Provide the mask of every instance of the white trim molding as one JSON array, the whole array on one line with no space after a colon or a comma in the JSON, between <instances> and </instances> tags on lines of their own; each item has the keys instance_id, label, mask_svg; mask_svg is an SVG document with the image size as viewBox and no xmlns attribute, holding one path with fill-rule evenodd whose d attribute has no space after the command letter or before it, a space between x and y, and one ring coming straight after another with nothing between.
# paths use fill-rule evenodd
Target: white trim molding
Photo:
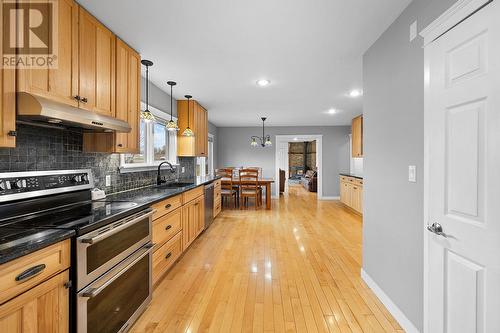
<instances>
[{"instance_id":1,"label":"white trim molding","mask_svg":"<svg viewBox=\"0 0 500 333\"><path fill-rule=\"evenodd\" d=\"M382 289L377 284L366 272L364 269L361 269L361 276L364 281L373 292L401 326L405 332L410 333L420 333L419 331L413 324L399 308Z\"/></svg>"},{"instance_id":2,"label":"white trim molding","mask_svg":"<svg viewBox=\"0 0 500 333\"><path fill-rule=\"evenodd\" d=\"M340 200L340 197L338 196L324 196L319 199L319 200L326 201L336 201Z\"/></svg>"},{"instance_id":3,"label":"white trim molding","mask_svg":"<svg viewBox=\"0 0 500 333\"><path fill-rule=\"evenodd\" d=\"M424 39L424 47L431 43L442 35L465 19L483 6L492 1L490 0L458 0L454 5L433 22L424 29L420 34Z\"/></svg>"}]
</instances>

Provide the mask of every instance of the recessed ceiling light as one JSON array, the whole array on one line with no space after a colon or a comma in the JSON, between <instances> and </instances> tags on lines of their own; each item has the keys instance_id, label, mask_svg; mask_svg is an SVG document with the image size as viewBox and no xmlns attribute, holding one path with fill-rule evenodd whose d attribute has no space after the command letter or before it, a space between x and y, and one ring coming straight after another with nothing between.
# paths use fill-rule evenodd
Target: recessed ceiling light
<instances>
[{"instance_id":1,"label":"recessed ceiling light","mask_svg":"<svg viewBox=\"0 0 500 333\"><path fill-rule=\"evenodd\" d=\"M353 98L355 98L359 97L363 94L361 90L354 89L349 92L349 96Z\"/></svg>"},{"instance_id":2,"label":"recessed ceiling light","mask_svg":"<svg viewBox=\"0 0 500 333\"><path fill-rule=\"evenodd\" d=\"M256 82L258 86L263 87L264 87L270 84L271 82L270 80L266 79L263 79L259 80Z\"/></svg>"},{"instance_id":3,"label":"recessed ceiling light","mask_svg":"<svg viewBox=\"0 0 500 333\"><path fill-rule=\"evenodd\" d=\"M336 114L337 112L337 110L333 108L331 109L330 109L326 112L329 114Z\"/></svg>"},{"instance_id":4,"label":"recessed ceiling light","mask_svg":"<svg viewBox=\"0 0 500 333\"><path fill-rule=\"evenodd\" d=\"M292 140L297 141L298 141L298 138L295 138Z\"/></svg>"}]
</instances>

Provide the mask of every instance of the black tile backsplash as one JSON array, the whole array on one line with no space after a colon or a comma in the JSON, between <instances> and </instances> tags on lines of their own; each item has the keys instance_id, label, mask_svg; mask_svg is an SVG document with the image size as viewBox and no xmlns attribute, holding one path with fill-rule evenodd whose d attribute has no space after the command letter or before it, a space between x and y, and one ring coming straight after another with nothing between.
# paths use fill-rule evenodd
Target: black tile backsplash
<instances>
[{"instance_id":1,"label":"black tile backsplash","mask_svg":"<svg viewBox=\"0 0 500 333\"><path fill-rule=\"evenodd\" d=\"M17 131L16 148L0 148L0 172L82 169L92 169L97 188L105 189L108 194L141 187L151 185L156 182L156 171L150 171L126 173L121 174L119 170L120 162L120 154L92 153L82 152L83 138L82 129L63 130L18 124ZM180 166L185 168L185 172L181 175L179 166L176 174L172 174L167 170L162 171L162 175L166 176L170 179L181 178L190 178L194 176L195 168L195 158L179 158ZM105 176L110 174L112 187L105 187Z\"/></svg>"}]
</instances>

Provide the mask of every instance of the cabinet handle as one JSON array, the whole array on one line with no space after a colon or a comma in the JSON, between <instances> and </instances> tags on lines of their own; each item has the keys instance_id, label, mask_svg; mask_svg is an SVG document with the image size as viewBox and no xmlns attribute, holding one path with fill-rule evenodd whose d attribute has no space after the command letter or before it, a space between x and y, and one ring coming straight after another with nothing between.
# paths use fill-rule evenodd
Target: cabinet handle
<instances>
[{"instance_id":1,"label":"cabinet handle","mask_svg":"<svg viewBox=\"0 0 500 333\"><path fill-rule=\"evenodd\" d=\"M16 281L20 282L31 278L41 273L46 267L46 265L44 264L40 264L27 269L15 277L15 281Z\"/></svg>"},{"instance_id":2,"label":"cabinet handle","mask_svg":"<svg viewBox=\"0 0 500 333\"><path fill-rule=\"evenodd\" d=\"M121 148L122 146L123 148L123 144L119 143L121 144L117 144L117 146Z\"/></svg>"},{"instance_id":3,"label":"cabinet handle","mask_svg":"<svg viewBox=\"0 0 500 333\"><path fill-rule=\"evenodd\" d=\"M168 230L172 228L172 225L167 225L165 229L166 230Z\"/></svg>"},{"instance_id":4,"label":"cabinet handle","mask_svg":"<svg viewBox=\"0 0 500 333\"><path fill-rule=\"evenodd\" d=\"M88 99L84 97L82 99L81 97L81 101L84 103L87 103L88 101Z\"/></svg>"},{"instance_id":5,"label":"cabinet handle","mask_svg":"<svg viewBox=\"0 0 500 333\"><path fill-rule=\"evenodd\" d=\"M165 204L165 209L167 209L171 208L172 205L171 204L167 204L166 206Z\"/></svg>"},{"instance_id":6,"label":"cabinet handle","mask_svg":"<svg viewBox=\"0 0 500 333\"><path fill-rule=\"evenodd\" d=\"M11 131L9 131L7 135L12 137L16 137L17 135L17 131L13 130Z\"/></svg>"},{"instance_id":7,"label":"cabinet handle","mask_svg":"<svg viewBox=\"0 0 500 333\"><path fill-rule=\"evenodd\" d=\"M82 98L78 95L74 96L74 99L78 101L82 100L80 99Z\"/></svg>"},{"instance_id":8,"label":"cabinet handle","mask_svg":"<svg viewBox=\"0 0 500 333\"><path fill-rule=\"evenodd\" d=\"M171 257L172 253L170 251L165 257L165 259L169 259Z\"/></svg>"}]
</instances>

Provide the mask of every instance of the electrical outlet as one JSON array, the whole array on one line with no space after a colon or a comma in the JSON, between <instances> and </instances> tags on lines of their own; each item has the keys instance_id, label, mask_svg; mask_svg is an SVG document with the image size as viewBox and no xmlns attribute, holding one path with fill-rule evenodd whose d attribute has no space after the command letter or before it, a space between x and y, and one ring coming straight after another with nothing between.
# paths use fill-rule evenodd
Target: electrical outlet
<instances>
[{"instance_id":1,"label":"electrical outlet","mask_svg":"<svg viewBox=\"0 0 500 333\"><path fill-rule=\"evenodd\" d=\"M411 164L408 168L408 181L411 182L415 183L417 182L416 177L416 166L412 165Z\"/></svg>"},{"instance_id":2,"label":"electrical outlet","mask_svg":"<svg viewBox=\"0 0 500 333\"><path fill-rule=\"evenodd\" d=\"M111 177L110 175L106 175L105 182L105 186L107 187L111 186Z\"/></svg>"},{"instance_id":3,"label":"electrical outlet","mask_svg":"<svg viewBox=\"0 0 500 333\"><path fill-rule=\"evenodd\" d=\"M417 20L410 25L410 42L411 42L417 37L418 31L418 27Z\"/></svg>"},{"instance_id":4,"label":"electrical outlet","mask_svg":"<svg viewBox=\"0 0 500 333\"><path fill-rule=\"evenodd\" d=\"M181 173L185 173L185 167L182 167L181 169Z\"/></svg>"}]
</instances>

